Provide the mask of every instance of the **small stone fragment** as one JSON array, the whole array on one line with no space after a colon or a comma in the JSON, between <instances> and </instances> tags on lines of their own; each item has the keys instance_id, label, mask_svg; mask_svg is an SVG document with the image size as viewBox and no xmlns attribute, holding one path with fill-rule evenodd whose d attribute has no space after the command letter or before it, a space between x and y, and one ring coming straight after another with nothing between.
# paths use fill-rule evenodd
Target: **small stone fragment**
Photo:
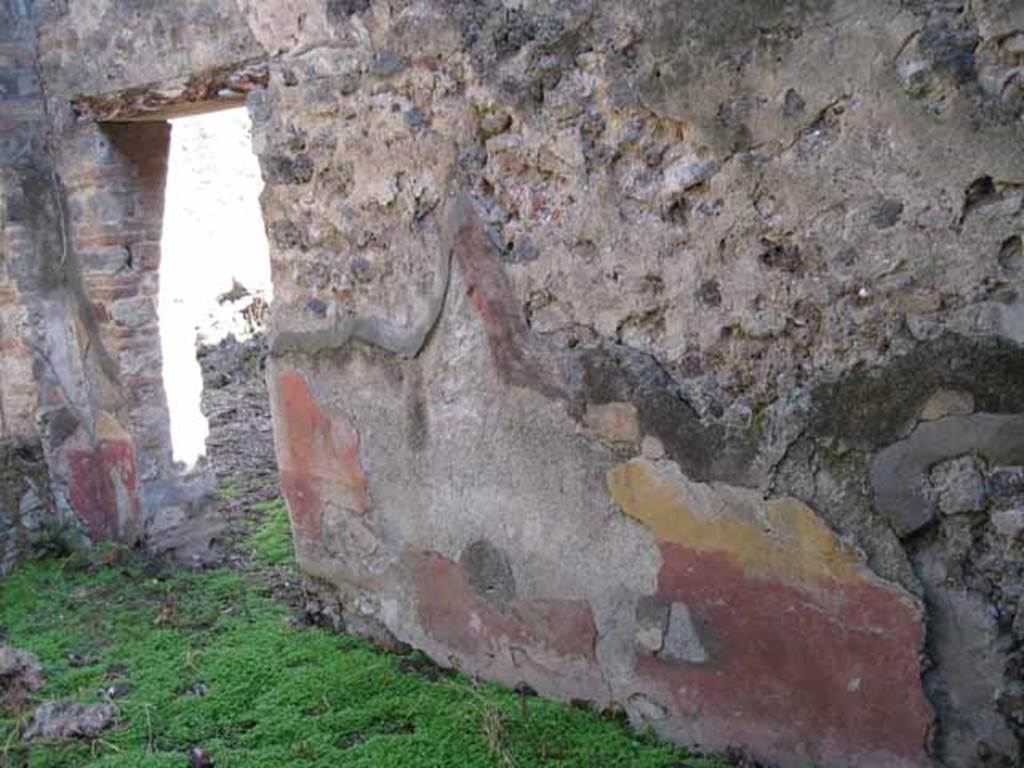
<instances>
[{"instance_id":1,"label":"small stone fragment","mask_svg":"<svg viewBox=\"0 0 1024 768\"><path fill-rule=\"evenodd\" d=\"M663 706L653 701L643 694L637 693L629 697L628 701L630 713L636 717L641 721L662 720L668 716L668 710Z\"/></svg>"},{"instance_id":2,"label":"small stone fragment","mask_svg":"<svg viewBox=\"0 0 1024 768\"><path fill-rule=\"evenodd\" d=\"M951 415L965 415L974 412L974 399L972 394L963 390L947 389L939 389L926 402L921 411L919 418L923 421L931 421Z\"/></svg>"},{"instance_id":3,"label":"small stone fragment","mask_svg":"<svg viewBox=\"0 0 1024 768\"><path fill-rule=\"evenodd\" d=\"M47 702L36 709L30 724L23 730L22 737L27 741L35 739L52 740L72 738L94 739L113 724L118 709L111 704L80 704L70 700Z\"/></svg>"},{"instance_id":4,"label":"small stone fragment","mask_svg":"<svg viewBox=\"0 0 1024 768\"><path fill-rule=\"evenodd\" d=\"M646 458L653 460L659 460L665 456L665 449L663 443L656 437L652 435L645 435L641 443L641 454Z\"/></svg>"},{"instance_id":5,"label":"small stone fragment","mask_svg":"<svg viewBox=\"0 0 1024 768\"><path fill-rule=\"evenodd\" d=\"M662 650L664 643L664 634L669 617L670 605L666 601L653 597L642 597L638 603L636 611L636 640L641 647L652 653L656 653Z\"/></svg>"},{"instance_id":6,"label":"small stone fragment","mask_svg":"<svg viewBox=\"0 0 1024 768\"><path fill-rule=\"evenodd\" d=\"M374 277L374 271L373 266L363 255L355 255L351 262L351 271L357 282L362 283L370 282Z\"/></svg>"},{"instance_id":7,"label":"small stone fragment","mask_svg":"<svg viewBox=\"0 0 1024 768\"><path fill-rule=\"evenodd\" d=\"M393 51L389 50L383 50L374 54L370 66L370 70L373 75L382 78L390 76L403 70L407 65L406 61L399 55Z\"/></svg>"},{"instance_id":8,"label":"small stone fragment","mask_svg":"<svg viewBox=\"0 0 1024 768\"><path fill-rule=\"evenodd\" d=\"M672 195L681 193L707 180L718 171L718 165L713 161L705 161L693 156L686 156L677 160L665 168L663 175L663 186L666 193Z\"/></svg>"},{"instance_id":9,"label":"small stone fragment","mask_svg":"<svg viewBox=\"0 0 1024 768\"><path fill-rule=\"evenodd\" d=\"M794 88L788 88L784 95L782 112L785 117L790 118L794 117L804 112L806 108L806 102Z\"/></svg>"},{"instance_id":10,"label":"small stone fragment","mask_svg":"<svg viewBox=\"0 0 1024 768\"><path fill-rule=\"evenodd\" d=\"M417 107L414 107L406 111L404 116L407 124L413 131L419 130L430 127L431 121L425 112Z\"/></svg>"},{"instance_id":11,"label":"small stone fragment","mask_svg":"<svg viewBox=\"0 0 1024 768\"><path fill-rule=\"evenodd\" d=\"M364 12L368 9L370 4L369 0L327 0L326 7L326 14L328 19L331 23L338 24L346 22L351 15Z\"/></svg>"},{"instance_id":12,"label":"small stone fragment","mask_svg":"<svg viewBox=\"0 0 1024 768\"><path fill-rule=\"evenodd\" d=\"M529 238L524 236L517 238L512 248L506 253L504 257L507 262L515 264L527 263L536 261L540 256L540 251L532 242Z\"/></svg>"},{"instance_id":13,"label":"small stone fragment","mask_svg":"<svg viewBox=\"0 0 1024 768\"><path fill-rule=\"evenodd\" d=\"M702 282L697 291L697 297L701 304L711 307L716 307L721 305L722 301L721 289L718 281L713 279Z\"/></svg>"},{"instance_id":14,"label":"small stone fragment","mask_svg":"<svg viewBox=\"0 0 1024 768\"><path fill-rule=\"evenodd\" d=\"M184 687L181 692L181 696L186 696L201 697L206 695L207 691L206 685L200 681Z\"/></svg>"},{"instance_id":15,"label":"small stone fragment","mask_svg":"<svg viewBox=\"0 0 1024 768\"><path fill-rule=\"evenodd\" d=\"M939 464L933 467L930 473L930 481L940 510L947 515L952 515L982 511L986 508L987 498L984 479L973 456L962 456Z\"/></svg>"},{"instance_id":16,"label":"small stone fragment","mask_svg":"<svg viewBox=\"0 0 1024 768\"><path fill-rule=\"evenodd\" d=\"M41 667L37 658L34 654L8 646L0 646L0 700L19 697L24 694L38 690L43 686L44 682Z\"/></svg>"},{"instance_id":17,"label":"small stone fragment","mask_svg":"<svg viewBox=\"0 0 1024 768\"><path fill-rule=\"evenodd\" d=\"M871 213L870 220L873 226L878 229L888 229L894 226L898 222L902 215L904 208L902 201L886 199L879 202L873 209Z\"/></svg>"},{"instance_id":18,"label":"small stone fragment","mask_svg":"<svg viewBox=\"0 0 1024 768\"><path fill-rule=\"evenodd\" d=\"M994 511L991 515L991 520L994 527L1001 535L1009 539L1015 539L1019 537L1024 528L1024 507Z\"/></svg>"},{"instance_id":19,"label":"small stone fragment","mask_svg":"<svg viewBox=\"0 0 1024 768\"><path fill-rule=\"evenodd\" d=\"M512 122L511 116L506 113L500 112L492 112L483 116L480 125L483 135L488 138L504 132L511 126Z\"/></svg>"},{"instance_id":20,"label":"small stone fragment","mask_svg":"<svg viewBox=\"0 0 1024 768\"><path fill-rule=\"evenodd\" d=\"M213 768L214 762L210 754L204 749L198 746L193 746L188 750L187 755L189 759L190 768Z\"/></svg>"},{"instance_id":21,"label":"small stone fragment","mask_svg":"<svg viewBox=\"0 0 1024 768\"><path fill-rule=\"evenodd\" d=\"M112 699L124 698L126 696L130 693L131 689L130 685L124 682L119 682L105 688L101 691L101 695L107 698Z\"/></svg>"}]
</instances>

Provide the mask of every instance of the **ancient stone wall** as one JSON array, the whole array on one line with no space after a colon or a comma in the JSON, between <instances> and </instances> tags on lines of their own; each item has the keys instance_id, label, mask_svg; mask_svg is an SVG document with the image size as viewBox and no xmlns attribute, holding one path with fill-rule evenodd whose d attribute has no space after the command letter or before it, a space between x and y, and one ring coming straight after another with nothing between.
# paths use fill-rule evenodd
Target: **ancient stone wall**
<instances>
[{"instance_id":1,"label":"ancient stone wall","mask_svg":"<svg viewBox=\"0 0 1024 768\"><path fill-rule=\"evenodd\" d=\"M1019 254L1024 171L1019 8L1006 2L971 6L696 2L636 4L347 4L307 35L309 51L276 64L268 90L251 101L266 178L265 215L274 246L276 337L271 381L282 475L304 568L339 600L351 627L412 642L469 671L552 695L624 704L632 719L677 739L716 748L734 744L782 764L923 765L936 753L949 765L1011 764L1020 757L1017 607L1004 589L1020 550L1010 523L1022 500L1018 481L1024 404ZM944 515L921 484L941 461L976 455L990 478L947 481L1015 489Z\"/></svg>"},{"instance_id":2,"label":"ancient stone wall","mask_svg":"<svg viewBox=\"0 0 1024 768\"><path fill-rule=\"evenodd\" d=\"M0 158L4 172L4 193L0 200L0 437L29 436L36 434L34 419L37 393L33 378L27 310L23 296L24 281L20 280L19 262L31 247L28 241L31 234L23 195L16 195L11 182L17 169L25 166L24 160L38 150L38 137L45 123L36 66L33 29L27 17L17 15L12 7L0 9L0 64Z\"/></svg>"},{"instance_id":3,"label":"ancient stone wall","mask_svg":"<svg viewBox=\"0 0 1024 768\"><path fill-rule=\"evenodd\" d=\"M301 0L226 4L70 0L50 7L41 28L53 126L60 136L99 135L89 119L134 116L248 90L276 285L268 371L279 465L301 563L311 587L350 629L419 646L440 662L542 694L624 707L634 723L706 748L735 747L781 765L863 766L1016 765L1024 732L1021 580L1024 443L1024 7L1012 0L808 3L795 0L643 2ZM131 438L131 407L101 408ZM96 19L118 20L118 35L105 38ZM107 339L84 322L77 339ZM86 44L95 56L78 65L74 53Z\"/></svg>"},{"instance_id":4,"label":"ancient stone wall","mask_svg":"<svg viewBox=\"0 0 1024 768\"><path fill-rule=\"evenodd\" d=\"M121 538L133 542L141 533L141 511L134 440L122 426L124 399L117 362L100 333L100 314L86 290L101 292L105 286L87 285L78 249L92 233L84 231L81 243L76 237L72 201L62 176L59 121L55 120L40 62L37 6L16 2L5 3L4 33L18 39L18 60L23 68L15 81L21 95L18 123L7 133L0 197L3 201L6 270L11 277L24 320L5 337L4 346L20 344L30 352L31 368L24 363L19 386L32 387L36 404L21 415L31 419L32 435L38 435L49 469L52 498L44 526L63 528L70 524L82 539ZM85 173L90 185L103 176L103 169L90 164Z\"/></svg>"},{"instance_id":5,"label":"ancient stone wall","mask_svg":"<svg viewBox=\"0 0 1024 768\"><path fill-rule=\"evenodd\" d=\"M124 395L125 429L140 438L134 448L141 482L156 478L171 462L169 423L161 375L158 316L156 302L164 194L171 125L163 121L135 124L111 124L96 132L83 132L64 140L62 176L70 217L72 243L80 261L82 285L94 309L99 339L110 356Z\"/></svg>"},{"instance_id":6,"label":"ancient stone wall","mask_svg":"<svg viewBox=\"0 0 1024 768\"><path fill-rule=\"evenodd\" d=\"M20 557L37 552L60 539L66 518L53 502L38 422L57 383L48 365L61 351L59 328L49 335L41 322L52 305L53 271L59 266L61 255L58 199L45 144L47 121L37 64L35 27L26 7L20 3L0 3L0 574L5 573ZM48 260L55 268L41 266Z\"/></svg>"},{"instance_id":7,"label":"ancient stone wall","mask_svg":"<svg viewBox=\"0 0 1024 768\"><path fill-rule=\"evenodd\" d=\"M155 552L182 550L201 516L213 476L184 477L172 463L168 418L162 382L156 303L169 128L164 119L166 102L206 105L227 93L237 104L235 70L220 72L225 63L242 70L241 81L248 83L245 63L256 50L245 23L216 9L219 3L177 4L28 2L7 0L0 7L0 40L4 62L0 112L4 130L0 170L0 259L3 263L0 342L4 351L0 397L4 436L39 435L50 473L54 501L46 516L61 528L70 525L82 540L117 539L130 543L143 541ZM117 89L121 112L100 101L107 113L80 120L76 116L94 105L77 96L101 96ZM149 117L145 123L97 122L95 118L124 116ZM157 79L164 85L159 95L146 85Z\"/></svg>"}]
</instances>

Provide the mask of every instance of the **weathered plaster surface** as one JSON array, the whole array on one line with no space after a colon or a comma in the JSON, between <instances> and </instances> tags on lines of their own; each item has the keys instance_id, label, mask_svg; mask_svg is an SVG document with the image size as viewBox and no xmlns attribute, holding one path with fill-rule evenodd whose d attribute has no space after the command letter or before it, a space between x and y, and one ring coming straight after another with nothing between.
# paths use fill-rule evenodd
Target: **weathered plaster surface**
<instances>
[{"instance_id":1,"label":"weathered plaster surface","mask_svg":"<svg viewBox=\"0 0 1024 768\"><path fill-rule=\"evenodd\" d=\"M932 684L922 685L922 655L954 668L971 648L931 642L943 633L919 559L870 483L872 460L925 419L938 424L950 413L1021 413L1016 254L1024 174L1019 103L1008 88L1018 64L1007 46L1021 24L1010 7L992 3L963 14L936 4L619 4L435 5L308 6L307 25L276 37L266 14L251 14L256 36L279 46L268 89L250 100L268 187L264 199L278 291L272 388L298 369L328 407L356 429L369 505L324 501L322 536L298 545L307 570L334 587L353 626L379 628L475 672L569 698L601 679L595 699L623 702L633 718L686 741L741 747L784 763L926 765L935 749L951 765L968 765L979 754L1014 759L990 696L961 750L940 734L956 724ZM590 661L523 624L524 604L538 599L573 625L582 600L593 618L595 655ZM405 348L358 331L382 322L395 331L429 328ZM500 585L474 578L467 553L484 548ZM968 434L949 429L949 456L971 451ZM1012 655L995 639L1002 679L1012 687Z\"/></svg>"},{"instance_id":2,"label":"weathered plaster surface","mask_svg":"<svg viewBox=\"0 0 1024 768\"><path fill-rule=\"evenodd\" d=\"M636 459L613 468L608 477L610 493L625 513L643 522L656 536L663 560L656 597L670 606L664 640L638 659L638 677L661 691L666 710L681 720L666 727L698 743L720 747L744 741L761 754L785 761L795 755L812 763L916 765L927 763L924 737L933 715L921 689L918 650L923 642L922 606L901 589L876 577L804 503L790 498L765 499L753 489L691 483L672 464ZM683 653L671 653L680 642L676 625L684 624Z\"/></svg>"}]
</instances>

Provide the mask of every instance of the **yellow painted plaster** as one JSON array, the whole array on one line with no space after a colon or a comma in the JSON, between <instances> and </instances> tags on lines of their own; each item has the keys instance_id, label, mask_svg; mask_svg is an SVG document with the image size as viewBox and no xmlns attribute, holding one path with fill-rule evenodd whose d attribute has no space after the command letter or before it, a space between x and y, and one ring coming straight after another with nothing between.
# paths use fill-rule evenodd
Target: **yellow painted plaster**
<instances>
[{"instance_id":1,"label":"yellow painted plaster","mask_svg":"<svg viewBox=\"0 0 1024 768\"><path fill-rule=\"evenodd\" d=\"M763 499L758 491L722 484L692 483L672 464L637 458L608 470L607 484L614 500L626 514L645 524L660 542L677 544L699 552L728 554L737 560L748 576L779 581L796 586L813 589L828 580L843 582L863 581L869 575L856 553L846 548L808 506L793 498Z\"/></svg>"}]
</instances>

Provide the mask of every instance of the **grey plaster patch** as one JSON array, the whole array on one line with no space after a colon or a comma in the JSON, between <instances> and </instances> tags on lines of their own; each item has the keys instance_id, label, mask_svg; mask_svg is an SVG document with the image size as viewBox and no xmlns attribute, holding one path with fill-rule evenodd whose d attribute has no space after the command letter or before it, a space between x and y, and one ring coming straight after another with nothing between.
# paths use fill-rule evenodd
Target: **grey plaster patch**
<instances>
[{"instance_id":1,"label":"grey plaster patch","mask_svg":"<svg viewBox=\"0 0 1024 768\"><path fill-rule=\"evenodd\" d=\"M652 596L644 596L638 602L636 612L636 639L638 644L649 652L656 653L662 650L665 640L665 633L668 625L671 605L665 600Z\"/></svg>"},{"instance_id":2,"label":"grey plaster patch","mask_svg":"<svg viewBox=\"0 0 1024 768\"><path fill-rule=\"evenodd\" d=\"M937 705L942 725L939 734L939 744L947 766L976 766L979 751L1003 755L1015 754L1020 747L1005 719L996 710L995 703L1004 681L1007 653L1011 639L1001 631L991 606L979 595L962 588L937 586L948 583L950 576L946 569L944 553L937 547L927 547L914 558L928 587L929 621L929 646L938 663L936 668L924 676L925 690Z\"/></svg>"},{"instance_id":3,"label":"grey plaster patch","mask_svg":"<svg viewBox=\"0 0 1024 768\"><path fill-rule=\"evenodd\" d=\"M488 541L484 540L476 540L467 545L460 556L459 563L465 572L470 583L479 593L489 601L501 604L511 601L517 595L514 577L507 555Z\"/></svg>"},{"instance_id":4,"label":"grey plaster patch","mask_svg":"<svg viewBox=\"0 0 1024 768\"><path fill-rule=\"evenodd\" d=\"M711 657L702 642L688 607L684 602L672 602L669 612L668 628L660 656L665 659L693 664L703 664L709 661Z\"/></svg>"}]
</instances>

